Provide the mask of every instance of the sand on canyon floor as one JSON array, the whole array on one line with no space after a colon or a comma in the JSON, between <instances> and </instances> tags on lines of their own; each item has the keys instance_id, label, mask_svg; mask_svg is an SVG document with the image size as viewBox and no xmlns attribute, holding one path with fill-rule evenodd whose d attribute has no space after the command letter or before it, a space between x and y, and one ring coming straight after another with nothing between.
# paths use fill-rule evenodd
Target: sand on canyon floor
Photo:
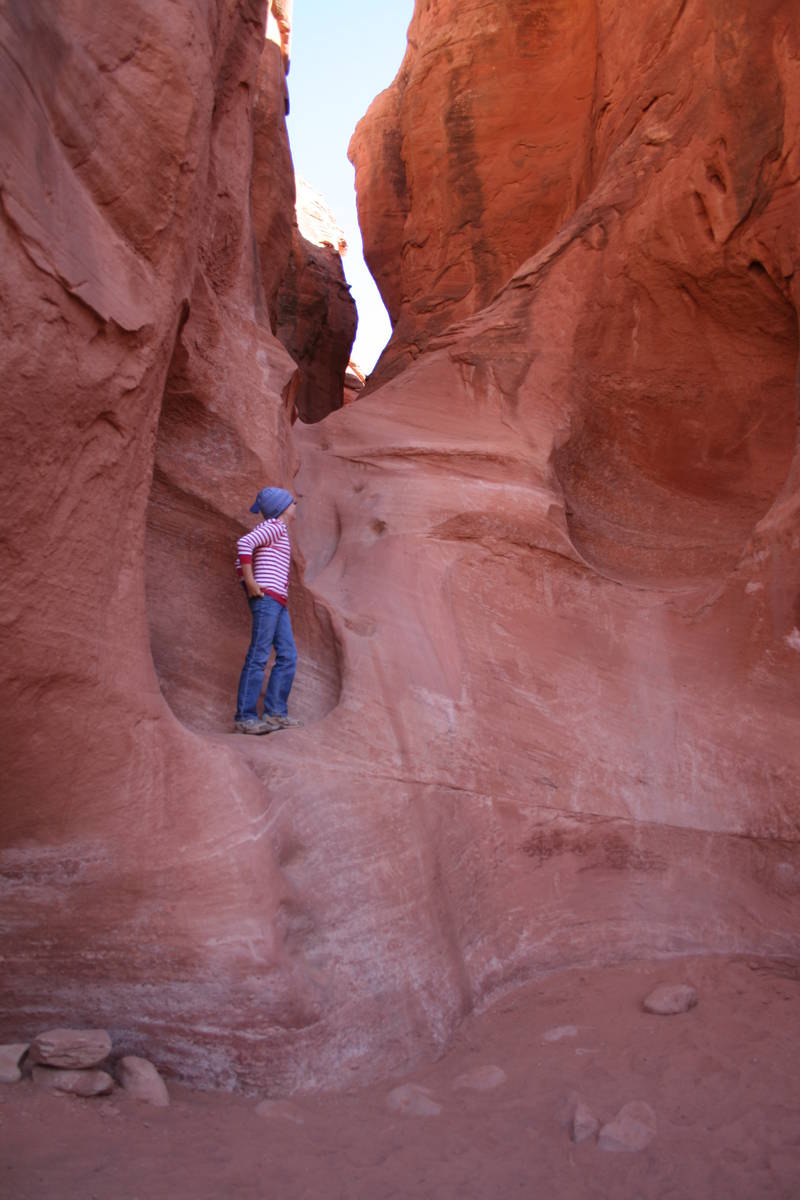
<instances>
[{"instance_id":1,"label":"sand on canyon floor","mask_svg":"<svg viewBox=\"0 0 800 1200\"><path fill-rule=\"evenodd\" d=\"M397 1200L427 1196L439 1200L504 1200L510 1197L615 1200L797 1200L800 1186L800 966L753 958L694 958L566 971L510 991L482 1013L467 1019L442 1059L378 1085L275 1102L257 1111L261 1097L196 1092L170 1081L171 1107L153 1109L117 1093L89 1100L43 1093L28 1080L0 1087L0 1195L6 1200L260 1200ZM568 1124L577 1095L602 1125L630 1101L645 1101L655 1113L657 1128L651 1143L637 1152L604 1152L593 1138L575 1145ZM645 1014L640 1003L657 983L690 982L698 991L699 1004L687 1013L667 1017ZM406 1083L422 1089L422 1108L441 1108L435 1115L409 1115L387 1107L388 1093ZM497 1085L484 1091L463 1087L463 1076Z\"/></svg>"}]
</instances>

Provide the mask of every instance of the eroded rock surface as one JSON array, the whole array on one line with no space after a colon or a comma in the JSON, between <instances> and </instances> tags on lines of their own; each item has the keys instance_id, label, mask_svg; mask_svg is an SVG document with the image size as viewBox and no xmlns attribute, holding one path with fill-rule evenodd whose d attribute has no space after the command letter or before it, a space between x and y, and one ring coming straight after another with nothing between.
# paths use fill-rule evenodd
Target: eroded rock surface
<instances>
[{"instance_id":1,"label":"eroded rock surface","mask_svg":"<svg viewBox=\"0 0 800 1200\"><path fill-rule=\"evenodd\" d=\"M3 48L0 249L0 364L4 412L0 441L12 505L3 511L2 538L10 566L2 578L2 741L3 1009L9 1036L37 1032L42 1012L62 1008L79 1021L128 1031L130 1048L145 1047L153 1021L166 1034L161 1060L194 1078L235 1085L235 1027L265 1021L276 1029L308 1027L317 1018L316 984L286 940L280 913L286 884L267 827L265 790L232 748L200 738L176 718L175 710L200 721L221 695L227 711L248 622L231 572L232 548L249 501L263 482L291 483L294 460L284 393L298 368L271 331L251 218L254 100L259 70L277 73L272 91L282 96L285 62L280 44L264 43L266 2L157 5L121 0L110 21L95 8L66 1L39 6L4 6L0 18ZM229 663L230 677L206 686L213 654ZM271 27L280 41L282 24L271 10ZM311 628L320 626L309 602Z\"/></svg>"},{"instance_id":2,"label":"eroded rock surface","mask_svg":"<svg viewBox=\"0 0 800 1200\"><path fill-rule=\"evenodd\" d=\"M400 82L381 98L354 143L368 252L397 325L380 389L313 426L290 425L298 369L270 325L288 250L286 154L275 157L275 214L254 199L270 178L253 167L253 141L282 142L254 97L267 94L278 121L284 92L286 5L269 7L275 42L264 50L265 4L154 6L121 0L112 25L65 1L45 10L7 7L0 18L12 72L3 89L0 354L5 412L0 444L10 485L2 535L11 569L0 579L3 640L3 1003L8 1037L29 1037L35 1013L55 1007L122 1031L132 1050L158 1041L158 1061L183 1078L271 1092L384 1076L442 1048L470 1008L510 983L567 965L705 951L797 957L800 634L796 414L800 49L792 4L777 0L756 21L749 5L617 3L564 7L419 5ZM226 737L248 623L230 561L246 507L265 480L302 493L292 603L303 665L292 700L308 725L288 738Z\"/></svg>"}]
</instances>

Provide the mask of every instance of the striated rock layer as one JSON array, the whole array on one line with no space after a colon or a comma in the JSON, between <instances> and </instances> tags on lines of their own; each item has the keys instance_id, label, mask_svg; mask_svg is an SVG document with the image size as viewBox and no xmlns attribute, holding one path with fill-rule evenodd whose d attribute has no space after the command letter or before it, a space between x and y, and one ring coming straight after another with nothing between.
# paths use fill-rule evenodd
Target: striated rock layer
<instances>
[{"instance_id":1,"label":"striated rock layer","mask_svg":"<svg viewBox=\"0 0 800 1200\"><path fill-rule=\"evenodd\" d=\"M250 148L282 144L258 97L280 115L284 61L278 45L263 47L264 7L222 3L166 11L126 0L112 29L92 24L86 7L63 0L42 16L3 16L12 65L3 100L3 452L15 505L5 513L3 847L4 1034L20 1040L53 1023L108 1027L119 1047L200 1082L284 1090L346 1084L400 1068L444 1045L465 1013L511 983L560 967L693 951L797 956L800 595L796 382L800 51L790 0L775 0L754 20L744 3L633 4L418 5L401 79L358 131L360 204L372 261L397 323L379 390L312 426L290 425L297 368L270 328L292 237L285 172L271 189ZM227 733L248 621L229 570L232 544L256 486L268 478L301 494L293 607L303 664L293 701L307 728L256 740ZM443 86L453 91L447 169L428 174ZM381 154L406 172L387 201Z\"/></svg>"}]
</instances>

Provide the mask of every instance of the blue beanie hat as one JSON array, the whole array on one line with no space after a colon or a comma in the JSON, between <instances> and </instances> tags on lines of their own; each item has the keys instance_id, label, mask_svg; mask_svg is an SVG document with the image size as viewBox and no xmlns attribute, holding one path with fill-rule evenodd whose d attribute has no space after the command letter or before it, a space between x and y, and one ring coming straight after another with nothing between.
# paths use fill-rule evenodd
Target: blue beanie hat
<instances>
[{"instance_id":1,"label":"blue beanie hat","mask_svg":"<svg viewBox=\"0 0 800 1200\"><path fill-rule=\"evenodd\" d=\"M294 497L286 490L274 487L268 487L262 489L258 494L255 502L249 510L253 513L261 513L267 519L278 517L294 502Z\"/></svg>"}]
</instances>

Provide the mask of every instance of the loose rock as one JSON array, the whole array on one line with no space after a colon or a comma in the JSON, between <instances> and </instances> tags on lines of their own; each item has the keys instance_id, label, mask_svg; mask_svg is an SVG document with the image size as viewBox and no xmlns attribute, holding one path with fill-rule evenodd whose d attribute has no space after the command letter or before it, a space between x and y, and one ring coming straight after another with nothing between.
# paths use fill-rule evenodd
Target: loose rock
<instances>
[{"instance_id":1,"label":"loose rock","mask_svg":"<svg viewBox=\"0 0 800 1200\"><path fill-rule=\"evenodd\" d=\"M19 1081L22 1073L19 1065L28 1048L28 1043L10 1044L0 1045L0 1083L11 1083Z\"/></svg>"},{"instance_id":2,"label":"loose rock","mask_svg":"<svg viewBox=\"0 0 800 1200\"><path fill-rule=\"evenodd\" d=\"M147 1060L136 1056L125 1056L117 1063L117 1075L120 1085L127 1094L140 1101L159 1107L167 1107L170 1102L166 1086L154 1065Z\"/></svg>"},{"instance_id":3,"label":"loose rock","mask_svg":"<svg viewBox=\"0 0 800 1200\"><path fill-rule=\"evenodd\" d=\"M454 1089L465 1089L479 1091L486 1091L491 1090L505 1083L507 1079L507 1075L500 1067L492 1065L476 1067L460 1075L454 1080L452 1085Z\"/></svg>"},{"instance_id":4,"label":"loose rock","mask_svg":"<svg viewBox=\"0 0 800 1200\"><path fill-rule=\"evenodd\" d=\"M413 1084L405 1084L395 1088L387 1095L386 1102L389 1109L395 1112L411 1116L438 1116L442 1110L440 1105L433 1099L429 1089Z\"/></svg>"},{"instance_id":5,"label":"loose rock","mask_svg":"<svg viewBox=\"0 0 800 1200\"><path fill-rule=\"evenodd\" d=\"M632 1101L624 1106L618 1113L614 1120L601 1128L598 1139L599 1148L607 1151L626 1152L637 1152L643 1150L655 1137L657 1129L656 1117L651 1107L644 1101Z\"/></svg>"},{"instance_id":6,"label":"loose rock","mask_svg":"<svg viewBox=\"0 0 800 1200\"><path fill-rule=\"evenodd\" d=\"M542 1041L548 1043L554 1043L566 1038L572 1038L577 1036L578 1032L578 1028L573 1025L566 1025L553 1028L545 1032L542 1036Z\"/></svg>"},{"instance_id":7,"label":"loose rock","mask_svg":"<svg viewBox=\"0 0 800 1200\"><path fill-rule=\"evenodd\" d=\"M88 1097L108 1094L113 1090L114 1082L111 1076L104 1071L88 1069L64 1069L35 1065L33 1069L33 1079L36 1084L54 1090L78 1096Z\"/></svg>"},{"instance_id":8,"label":"loose rock","mask_svg":"<svg viewBox=\"0 0 800 1200\"><path fill-rule=\"evenodd\" d=\"M693 986L685 984L662 984L653 990L643 1001L643 1007L645 1011L659 1015L673 1015L687 1012L698 1003L698 994Z\"/></svg>"},{"instance_id":9,"label":"loose rock","mask_svg":"<svg viewBox=\"0 0 800 1200\"><path fill-rule=\"evenodd\" d=\"M576 1105L572 1123L571 1135L574 1142L579 1144L596 1136L599 1128L599 1121L582 1101Z\"/></svg>"},{"instance_id":10,"label":"loose rock","mask_svg":"<svg viewBox=\"0 0 800 1200\"><path fill-rule=\"evenodd\" d=\"M107 1058L111 1050L111 1038L105 1030L90 1030L53 1029L40 1034L32 1042L30 1048L31 1062L54 1067L81 1069L95 1067Z\"/></svg>"}]
</instances>

